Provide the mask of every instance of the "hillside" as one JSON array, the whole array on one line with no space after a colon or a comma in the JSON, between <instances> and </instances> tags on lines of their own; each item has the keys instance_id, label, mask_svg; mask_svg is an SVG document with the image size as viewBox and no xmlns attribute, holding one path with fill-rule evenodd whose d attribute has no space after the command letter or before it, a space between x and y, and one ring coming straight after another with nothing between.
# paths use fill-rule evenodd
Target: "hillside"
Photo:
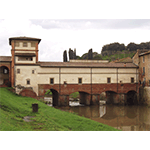
<instances>
[{"instance_id":1,"label":"hillside","mask_svg":"<svg viewBox=\"0 0 150 150\"><path fill-rule=\"evenodd\" d=\"M89 119L84 117L79 116L73 113L62 111L53 107L51 107L35 99L28 97L23 97L9 91L8 88L0 88L0 131L116 131L117 129ZM38 103L38 113L33 113L32 110L32 104L34 103ZM25 116L29 116L34 118L30 118L30 122L23 121Z\"/></svg>"},{"instance_id":2,"label":"hillside","mask_svg":"<svg viewBox=\"0 0 150 150\"><path fill-rule=\"evenodd\" d=\"M126 50L123 50L125 51L114 53L113 55L109 55L101 56L103 55L96 53L98 52L93 52L93 60L106 60L113 61L117 59L122 59L123 58L130 57L130 58L136 53L134 52L130 52ZM88 53L83 54L80 58L79 55L77 59L88 59Z\"/></svg>"}]
</instances>

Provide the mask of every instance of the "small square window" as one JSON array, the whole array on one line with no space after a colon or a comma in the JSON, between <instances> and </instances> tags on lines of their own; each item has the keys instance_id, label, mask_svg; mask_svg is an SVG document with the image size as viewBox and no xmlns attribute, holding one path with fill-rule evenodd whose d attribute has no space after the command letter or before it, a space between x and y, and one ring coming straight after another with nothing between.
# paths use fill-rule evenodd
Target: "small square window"
<instances>
[{"instance_id":1,"label":"small square window","mask_svg":"<svg viewBox=\"0 0 150 150\"><path fill-rule=\"evenodd\" d=\"M19 42L15 42L15 46L18 47L19 47Z\"/></svg>"},{"instance_id":2,"label":"small square window","mask_svg":"<svg viewBox=\"0 0 150 150\"><path fill-rule=\"evenodd\" d=\"M131 83L134 83L134 79L135 78L131 77Z\"/></svg>"},{"instance_id":3,"label":"small square window","mask_svg":"<svg viewBox=\"0 0 150 150\"><path fill-rule=\"evenodd\" d=\"M27 42L23 42L23 47L27 47Z\"/></svg>"},{"instance_id":4,"label":"small square window","mask_svg":"<svg viewBox=\"0 0 150 150\"><path fill-rule=\"evenodd\" d=\"M17 69L17 74L20 74L20 69Z\"/></svg>"},{"instance_id":5,"label":"small square window","mask_svg":"<svg viewBox=\"0 0 150 150\"><path fill-rule=\"evenodd\" d=\"M30 79L27 79L27 85L30 85Z\"/></svg>"},{"instance_id":6,"label":"small square window","mask_svg":"<svg viewBox=\"0 0 150 150\"><path fill-rule=\"evenodd\" d=\"M50 84L54 84L54 78L50 78Z\"/></svg>"},{"instance_id":7,"label":"small square window","mask_svg":"<svg viewBox=\"0 0 150 150\"><path fill-rule=\"evenodd\" d=\"M82 84L82 78L78 78L78 83L81 84Z\"/></svg>"},{"instance_id":8,"label":"small square window","mask_svg":"<svg viewBox=\"0 0 150 150\"><path fill-rule=\"evenodd\" d=\"M111 78L109 78L111 77L107 78L107 83L111 83Z\"/></svg>"},{"instance_id":9,"label":"small square window","mask_svg":"<svg viewBox=\"0 0 150 150\"><path fill-rule=\"evenodd\" d=\"M34 70L32 70L32 74L34 74Z\"/></svg>"},{"instance_id":10,"label":"small square window","mask_svg":"<svg viewBox=\"0 0 150 150\"><path fill-rule=\"evenodd\" d=\"M31 47L35 47L35 43L33 42L31 42Z\"/></svg>"}]
</instances>

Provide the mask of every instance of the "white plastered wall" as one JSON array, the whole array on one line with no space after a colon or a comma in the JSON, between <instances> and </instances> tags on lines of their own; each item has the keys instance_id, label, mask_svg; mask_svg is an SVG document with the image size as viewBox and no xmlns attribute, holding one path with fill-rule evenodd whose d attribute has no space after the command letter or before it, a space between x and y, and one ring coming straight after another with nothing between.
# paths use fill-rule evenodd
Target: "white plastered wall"
<instances>
[{"instance_id":1,"label":"white plastered wall","mask_svg":"<svg viewBox=\"0 0 150 150\"><path fill-rule=\"evenodd\" d=\"M20 69L20 74L17 74L15 71L16 75L15 79L16 85L21 84L22 86L29 87L33 87L33 89L36 93L38 96L38 84L50 84L50 78L54 78L54 84L59 84L60 80L63 85L65 80L67 83L68 84L78 84L78 78L82 78L82 84L90 84L91 82L91 68L60 68L62 69L57 68L53 68L36 66L16 66L15 69ZM110 77L111 79L111 83L117 83L117 69L115 68L93 68L92 71L92 83L95 84L100 84L107 83L107 78ZM134 77L135 80L134 80L136 83L136 69L132 68L132 69L125 68L127 69L120 68L119 70L118 68L118 83L120 83L120 81L123 81L123 83L131 83L131 77ZM27 85L27 79L30 79L30 85ZM32 74L32 70L34 70L34 74Z\"/></svg>"}]
</instances>

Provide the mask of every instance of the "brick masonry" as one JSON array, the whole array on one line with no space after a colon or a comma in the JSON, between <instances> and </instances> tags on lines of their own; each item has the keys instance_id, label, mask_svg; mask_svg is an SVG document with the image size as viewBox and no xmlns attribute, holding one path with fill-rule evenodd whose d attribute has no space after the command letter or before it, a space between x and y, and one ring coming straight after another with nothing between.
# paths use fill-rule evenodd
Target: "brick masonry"
<instances>
[{"instance_id":1,"label":"brick masonry","mask_svg":"<svg viewBox=\"0 0 150 150\"><path fill-rule=\"evenodd\" d=\"M51 89L53 94L55 90L55 96L57 95L57 99L56 97L54 97L54 99L59 102L54 102L59 106L68 106L69 104L69 96L71 93L78 92L80 93L80 103L83 104L88 105L99 104L99 98L101 93L109 91L110 95L109 97L107 93L107 99L113 99L114 103L118 104L124 104L127 98L126 99L126 94L130 91L134 91L137 93L139 93L138 88L138 84L134 83L135 84L125 83L127 84L122 84L118 83L120 84L66 84L61 85L57 84L53 85L47 84L40 84L38 85L39 93L38 91L38 96L44 96L47 90Z\"/></svg>"},{"instance_id":2,"label":"brick masonry","mask_svg":"<svg viewBox=\"0 0 150 150\"><path fill-rule=\"evenodd\" d=\"M11 63L7 63L4 62L0 63L0 67L4 67L3 66L8 68L9 72L9 80L5 80L3 85L0 85L0 87L8 87L9 83L10 85L11 79Z\"/></svg>"},{"instance_id":3,"label":"brick masonry","mask_svg":"<svg viewBox=\"0 0 150 150\"><path fill-rule=\"evenodd\" d=\"M35 98L37 98L37 96L35 92L33 90L29 89L26 89L22 90L19 94L19 95L24 96Z\"/></svg>"}]
</instances>

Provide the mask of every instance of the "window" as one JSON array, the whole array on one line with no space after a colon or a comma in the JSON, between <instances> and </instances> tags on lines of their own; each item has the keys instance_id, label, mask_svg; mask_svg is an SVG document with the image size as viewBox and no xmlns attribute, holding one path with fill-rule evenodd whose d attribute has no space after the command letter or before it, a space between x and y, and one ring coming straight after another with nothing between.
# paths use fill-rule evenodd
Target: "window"
<instances>
[{"instance_id":1,"label":"window","mask_svg":"<svg viewBox=\"0 0 150 150\"><path fill-rule=\"evenodd\" d=\"M23 42L23 47L27 47L27 42Z\"/></svg>"},{"instance_id":2,"label":"window","mask_svg":"<svg viewBox=\"0 0 150 150\"><path fill-rule=\"evenodd\" d=\"M17 69L17 74L20 74L20 69Z\"/></svg>"},{"instance_id":3,"label":"window","mask_svg":"<svg viewBox=\"0 0 150 150\"><path fill-rule=\"evenodd\" d=\"M134 79L135 78L131 77L131 83L134 83Z\"/></svg>"},{"instance_id":4,"label":"window","mask_svg":"<svg viewBox=\"0 0 150 150\"><path fill-rule=\"evenodd\" d=\"M27 85L30 85L30 79L27 79Z\"/></svg>"},{"instance_id":5,"label":"window","mask_svg":"<svg viewBox=\"0 0 150 150\"><path fill-rule=\"evenodd\" d=\"M8 74L8 69L4 68L3 72L4 74Z\"/></svg>"},{"instance_id":6,"label":"window","mask_svg":"<svg viewBox=\"0 0 150 150\"><path fill-rule=\"evenodd\" d=\"M25 60L28 61L32 61L34 59L31 57L26 57Z\"/></svg>"},{"instance_id":7,"label":"window","mask_svg":"<svg viewBox=\"0 0 150 150\"><path fill-rule=\"evenodd\" d=\"M109 78L111 77L107 78L107 83L111 83L111 78Z\"/></svg>"},{"instance_id":8,"label":"window","mask_svg":"<svg viewBox=\"0 0 150 150\"><path fill-rule=\"evenodd\" d=\"M149 86L150 84L150 79L149 81Z\"/></svg>"},{"instance_id":9,"label":"window","mask_svg":"<svg viewBox=\"0 0 150 150\"><path fill-rule=\"evenodd\" d=\"M145 75L145 67L143 67L143 71L142 75Z\"/></svg>"},{"instance_id":10,"label":"window","mask_svg":"<svg viewBox=\"0 0 150 150\"><path fill-rule=\"evenodd\" d=\"M50 84L54 84L54 78L50 78Z\"/></svg>"},{"instance_id":11,"label":"window","mask_svg":"<svg viewBox=\"0 0 150 150\"><path fill-rule=\"evenodd\" d=\"M33 42L31 42L31 47L35 47L35 43Z\"/></svg>"},{"instance_id":12,"label":"window","mask_svg":"<svg viewBox=\"0 0 150 150\"><path fill-rule=\"evenodd\" d=\"M34 70L32 70L32 74L34 74Z\"/></svg>"},{"instance_id":13,"label":"window","mask_svg":"<svg viewBox=\"0 0 150 150\"><path fill-rule=\"evenodd\" d=\"M78 83L81 84L82 84L82 78L78 78Z\"/></svg>"},{"instance_id":14,"label":"window","mask_svg":"<svg viewBox=\"0 0 150 150\"><path fill-rule=\"evenodd\" d=\"M145 56L143 56L143 64L145 61Z\"/></svg>"},{"instance_id":15,"label":"window","mask_svg":"<svg viewBox=\"0 0 150 150\"><path fill-rule=\"evenodd\" d=\"M19 42L15 42L15 46L18 47L19 47Z\"/></svg>"}]
</instances>

